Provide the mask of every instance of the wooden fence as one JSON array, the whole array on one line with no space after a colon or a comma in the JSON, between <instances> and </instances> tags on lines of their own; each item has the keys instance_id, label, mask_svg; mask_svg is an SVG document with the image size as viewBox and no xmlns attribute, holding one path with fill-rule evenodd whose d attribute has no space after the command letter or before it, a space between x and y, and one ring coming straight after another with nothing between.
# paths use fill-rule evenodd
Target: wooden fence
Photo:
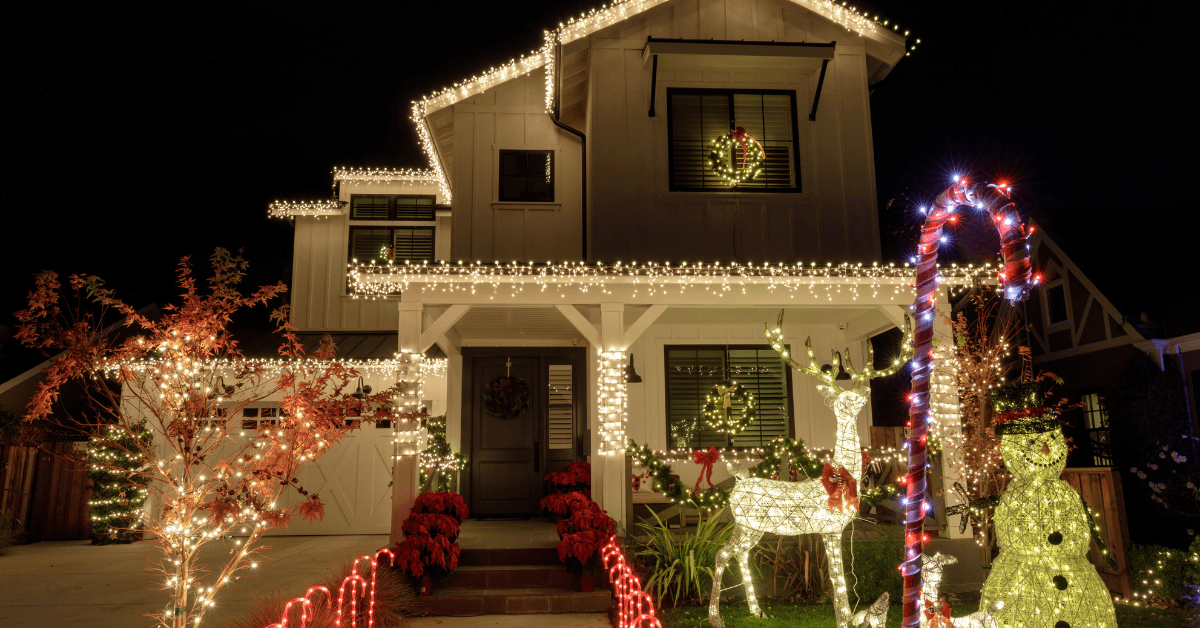
<instances>
[{"instance_id":1,"label":"wooden fence","mask_svg":"<svg viewBox=\"0 0 1200 628\"><path fill-rule=\"evenodd\" d=\"M0 506L6 516L18 519L30 540L79 540L91 538L91 524L88 503L92 494L85 467L70 457L75 449L75 442L49 442L37 447L13 444L5 444L0 458L4 466L0 480Z\"/></svg>"},{"instance_id":2,"label":"wooden fence","mask_svg":"<svg viewBox=\"0 0 1200 628\"><path fill-rule=\"evenodd\" d=\"M1122 594L1127 600L1132 597L1129 563L1130 539L1120 478L1115 468L1109 467L1091 468L1066 468L1061 477L1080 493L1092 511L1098 514L1096 520L1109 551L1116 563L1116 569L1110 568L1093 540L1089 553L1089 559L1096 567L1107 588L1112 592Z\"/></svg>"}]
</instances>

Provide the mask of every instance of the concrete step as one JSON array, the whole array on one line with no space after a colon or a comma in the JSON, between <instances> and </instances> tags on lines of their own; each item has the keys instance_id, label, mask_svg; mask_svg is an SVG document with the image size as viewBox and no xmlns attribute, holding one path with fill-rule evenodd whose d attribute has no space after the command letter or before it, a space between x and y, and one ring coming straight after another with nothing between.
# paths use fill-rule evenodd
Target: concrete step
<instances>
[{"instance_id":1,"label":"concrete step","mask_svg":"<svg viewBox=\"0 0 1200 628\"><path fill-rule=\"evenodd\" d=\"M610 591L602 589L584 593L564 588L476 589L443 589L434 590L433 595L418 598L417 602L428 615L465 616L500 614L559 613L602 612L609 610L611 599Z\"/></svg>"},{"instance_id":2,"label":"concrete step","mask_svg":"<svg viewBox=\"0 0 1200 628\"><path fill-rule=\"evenodd\" d=\"M555 546L547 548L519 549L462 549L460 555L458 563L459 567L470 566L527 566L531 565L552 566L562 566Z\"/></svg>"},{"instance_id":3,"label":"concrete step","mask_svg":"<svg viewBox=\"0 0 1200 628\"><path fill-rule=\"evenodd\" d=\"M563 566L537 565L519 566L459 566L438 586L443 589L494 589L573 588L575 585L573 576Z\"/></svg>"}]
</instances>

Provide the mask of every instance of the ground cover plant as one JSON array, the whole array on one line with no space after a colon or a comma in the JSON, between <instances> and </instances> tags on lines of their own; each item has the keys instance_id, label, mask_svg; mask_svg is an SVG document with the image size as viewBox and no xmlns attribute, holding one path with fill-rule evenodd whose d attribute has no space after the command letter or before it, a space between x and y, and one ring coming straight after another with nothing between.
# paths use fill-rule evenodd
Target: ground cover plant
<instances>
[{"instance_id":1,"label":"ground cover plant","mask_svg":"<svg viewBox=\"0 0 1200 628\"><path fill-rule=\"evenodd\" d=\"M238 290L248 265L242 257L219 248L210 258L212 275L204 282L195 277L188 257L178 263L180 303L164 305L161 317L149 317L125 302L97 276L72 275L64 286L54 271L39 274L25 310L18 312L17 340L53 358L28 406L25 421L48 420L59 430L88 437L93 446L112 452L113 458L88 461L119 476L126 491L153 499L158 507L140 511L128 529L114 528L119 532L143 530L159 556L150 564L169 600L144 613L158 625L179 628L198 626L217 593L256 565L262 536L298 516L318 520L325 510L320 498L297 483L300 469L319 458L348 431L376 420L409 420L415 417L392 412L389 403L404 388L397 384L372 395L353 396L347 388L360 374L346 362L331 360L337 350L328 336L310 353L299 342L285 305L271 312L280 343L278 360L247 360L229 328L236 312L268 304L286 290L284 283L260 287L247 296ZM240 420L244 410L268 399L279 400L278 416L249 428ZM60 411L55 402L66 384L80 387L84 411L72 416ZM198 550L215 542L227 547L229 558L217 565L199 563ZM134 474L120 464L133 458L142 463Z\"/></svg>"}]
</instances>

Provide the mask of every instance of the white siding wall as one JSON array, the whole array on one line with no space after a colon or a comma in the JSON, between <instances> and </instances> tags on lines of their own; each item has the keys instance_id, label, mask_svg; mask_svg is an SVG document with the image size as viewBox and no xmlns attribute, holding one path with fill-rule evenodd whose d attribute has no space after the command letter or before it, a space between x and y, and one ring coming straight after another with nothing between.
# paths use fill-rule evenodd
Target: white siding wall
<instances>
[{"instance_id":1,"label":"white siding wall","mask_svg":"<svg viewBox=\"0 0 1200 628\"><path fill-rule=\"evenodd\" d=\"M591 166L589 216L593 236L590 257L601 260L634 259L773 261L866 261L879 258L879 249L865 47L862 38L792 4L775 0L677 0L592 35L588 134ZM729 194L669 192L666 89L670 87L795 89L797 96L802 192L797 194ZM769 67L755 58L712 58L666 71L660 57L655 118L648 117L651 70L640 58L647 37L837 43L835 59L829 63L816 122L808 121L818 74L811 66Z\"/></svg>"},{"instance_id":2,"label":"white siding wall","mask_svg":"<svg viewBox=\"0 0 1200 628\"><path fill-rule=\"evenodd\" d=\"M292 313L299 329L326 331L375 331L396 330L398 325L395 301L354 299L346 294L349 228L352 224L366 226L392 224L384 221L350 221L348 204L345 215L319 218L299 217L295 219L295 243L291 292ZM352 194L437 194L437 203L444 203L434 184L382 184L358 185L342 184L339 199L348 203ZM435 259L449 258L450 218L440 218L434 223L421 223L435 226Z\"/></svg>"},{"instance_id":3,"label":"white siding wall","mask_svg":"<svg viewBox=\"0 0 1200 628\"><path fill-rule=\"evenodd\" d=\"M581 156L579 139L554 126L545 110L545 73L540 69L527 75L516 78L453 106L454 159L451 177L454 194L454 228L451 255L452 260L481 261L576 261L582 258ZM498 161L499 150L554 150L555 194L553 203L529 203L499 202Z\"/></svg>"}]
</instances>

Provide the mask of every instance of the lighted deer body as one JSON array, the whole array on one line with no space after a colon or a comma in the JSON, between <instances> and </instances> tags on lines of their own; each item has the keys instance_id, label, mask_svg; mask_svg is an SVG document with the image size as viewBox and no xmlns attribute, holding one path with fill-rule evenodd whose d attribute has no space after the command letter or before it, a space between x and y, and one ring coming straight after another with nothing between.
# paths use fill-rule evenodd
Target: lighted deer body
<instances>
[{"instance_id":1,"label":"lighted deer body","mask_svg":"<svg viewBox=\"0 0 1200 628\"><path fill-rule=\"evenodd\" d=\"M841 536L844 529L858 513L857 483L862 478L863 458L857 427L857 415L869 399L868 381L874 378L891 375L911 357L911 344L906 341L903 354L887 370L873 370L873 350L868 342L868 359L864 369L856 372L847 360L845 366L850 378L838 381L840 356L834 352L830 371L826 373L814 363L811 339L806 341L810 365L804 366L794 360L784 346L781 311L776 327L765 330L772 346L790 367L819 380L818 390L835 413L837 428L833 457L826 465L821 480L793 482L753 477L738 469L730 469L738 479L730 495L730 509L735 521L735 528L728 542L717 555L709 607L709 619L713 628L723 628L719 607L722 573L732 557L736 557L741 564L747 602L751 613L760 618L764 616L757 602L749 575L749 553L765 533L781 535L821 534L830 565L829 573L833 588L837 627L846 628L852 620L843 571Z\"/></svg>"}]
</instances>

